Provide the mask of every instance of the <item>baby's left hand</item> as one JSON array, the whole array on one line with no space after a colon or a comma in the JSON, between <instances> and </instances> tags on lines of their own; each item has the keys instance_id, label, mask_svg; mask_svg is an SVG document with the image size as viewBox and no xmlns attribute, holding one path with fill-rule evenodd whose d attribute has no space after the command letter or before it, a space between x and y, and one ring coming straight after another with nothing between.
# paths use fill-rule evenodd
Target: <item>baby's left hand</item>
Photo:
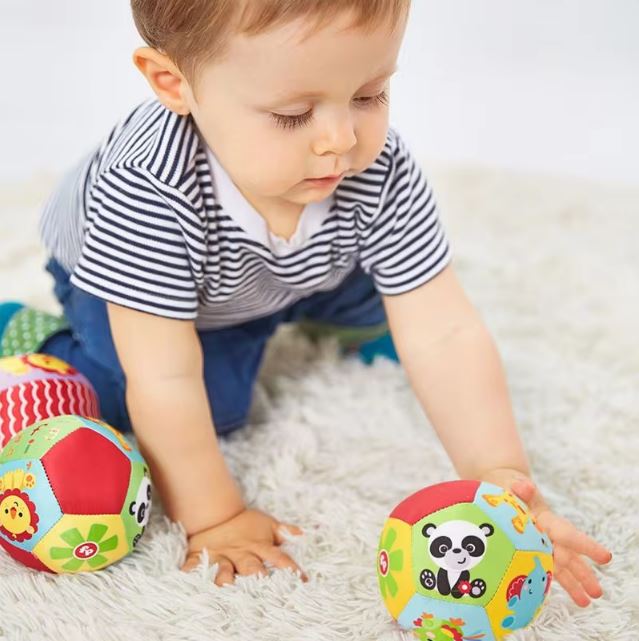
<instances>
[{"instance_id":1,"label":"baby's left hand","mask_svg":"<svg viewBox=\"0 0 639 641\"><path fill-rule=\"evenodd\" d=\"M598 598L603 595L602 589L592 569L582 556L587 556L598 564L607 564L612 558L612 553L603 546L575 527L570 521L553 513L532 480L518 471L506 468L499 468L482 475L481 480L496 484L509 490L526 503L535 517L538 526L549 536L554 548L554 569L553 576L568 593L576 604L581 607L587 607L590 603L589 597Z\"/></svg>"}]
</instances>

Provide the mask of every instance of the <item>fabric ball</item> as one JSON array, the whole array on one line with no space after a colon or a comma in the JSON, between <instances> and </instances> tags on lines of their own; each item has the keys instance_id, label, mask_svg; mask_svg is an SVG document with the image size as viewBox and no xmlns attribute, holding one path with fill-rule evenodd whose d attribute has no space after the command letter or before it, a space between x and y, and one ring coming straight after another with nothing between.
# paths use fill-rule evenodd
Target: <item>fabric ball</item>
<instances>
[{"instance_id":1,"label":"fabric ball","mask_svg":"<svg viewBox=\"0 0 639 641\"><path fill-rule=\"evenodd\" d=\"M121 559L133 551L145 531L151 508L151 479L148 467L138 450L132 446L118 430L99 420L75 415L65 415L46 419L25 428L11 439L0 454L0 545L16 560L33 569L57 573L72 573L99 570Z\"/></svg>"},{"instance_id":2,"label":"fabric ball","mask_svg":"<svg viewBox=\"0 0 639 641\"><path fill-rule=\"evenodd\" d=\"M539 529L532 514L521 500L499 486L479 481L461 480L429 486L413 494L397 505L385 522L378 547L377 572L382 597L389 612L402 628L412 631L416 638L425 641L461 641L467 639L498 641L514 631L529 625L539 613L550 588L553 568L553 548L548 536Z\"/></svg>"}]
</instances>

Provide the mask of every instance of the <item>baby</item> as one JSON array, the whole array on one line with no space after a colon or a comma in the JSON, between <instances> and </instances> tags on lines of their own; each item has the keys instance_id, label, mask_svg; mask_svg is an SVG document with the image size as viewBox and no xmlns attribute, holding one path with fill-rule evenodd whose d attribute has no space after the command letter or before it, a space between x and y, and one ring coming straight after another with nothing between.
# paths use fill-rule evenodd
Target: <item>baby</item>
<instances>
[{"instance_id":1,"label":"baby","mask_svg":"<svg viewBox=\"0 0 639 641\"><path fill-rule=\"evenodd\" d=\"M530 467L517 431L499 353L477 310L470 304L452 268L450 247L431 189L399 133L389 125L389 80L394 72L410 9L410 0L268 0L132 0L135 24L148 45L135 50L133 60L157 96L138 105L63 179L43 209L40 230L64 316L56 317L13 302L0 306L0 334L3 354L42 351L69 362L88 377L99 395L103 419L122 430L133 430L170 519L182 522L189 539L184 571L197 566L203 549L219 567L216 584L233 583L235 575L265 574L264 562L304 573L281 548L284 530L299 534L301 529L247 505L220 452L217 438L246 424L254 384L267 341L281 323L296 323L312 337L335 335L343 351L368 360L380 354L400 362L460 477L491 481L511 490L527 503L555 545L556 579L582 607L603 593L586 556L599 564L610 561L610 552L550 509L530 477Z\"/></svg>"}]
</instances>

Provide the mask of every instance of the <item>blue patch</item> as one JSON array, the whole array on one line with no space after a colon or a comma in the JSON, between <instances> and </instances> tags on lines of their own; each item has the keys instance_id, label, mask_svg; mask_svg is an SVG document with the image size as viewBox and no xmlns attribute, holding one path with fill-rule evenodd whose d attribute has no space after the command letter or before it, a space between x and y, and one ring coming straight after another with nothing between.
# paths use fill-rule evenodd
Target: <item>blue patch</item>
<instances>
[{"instance_id":1,"label":"blue patch","mask_svg":"<svg viewBox=\"0 0 639 641\"><path fill-rule=\"evenodd\" d=\"M21 303L12 301L8 302L0 303L0 339L5 332L6 327L15 313L25 306Z\"/></svg>"},{"instance_id":2,"label":"blue patch","mask_svg":"<svg viewBox=\"0 0 639 641\"><path fill-rule=\"evenodd\" d=\"M510 630L520 629L530 624L534 618L537 611L543 603L547 586L547 574L542 566L539 558L535 556L533 569L527 576L522 588L519 596L513 596L508 603L508 607L512 612L502 620L501 625L503 629Z\"/></svg>"},{"instance_id":3,"label":"blue patch","mask_svg":"<svg viewBox=\"0 0 639 641\"><path fill-rule=\"evenodd\" d=\"M553 549L549 537L539 531L532 521L530 512L524 503L511 492L507 492L502 488L490 483L482 483L478 488L474 503L478 506L493 520L499 525L501 529L509 538L518 551L537 551L552 555ZM510 504L511 500L518 505L519 509ZM507 500L503 500L507 494Z\"/></svg>"}]
</instances>

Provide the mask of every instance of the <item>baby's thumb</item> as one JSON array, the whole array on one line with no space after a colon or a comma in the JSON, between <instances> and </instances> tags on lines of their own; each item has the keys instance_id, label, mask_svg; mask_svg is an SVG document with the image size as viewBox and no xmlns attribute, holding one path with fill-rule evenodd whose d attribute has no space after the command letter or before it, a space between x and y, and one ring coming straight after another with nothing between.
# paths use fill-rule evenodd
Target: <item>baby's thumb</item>
<instances>
[{"instance_id":1,"label":"baby's thumb","mask_svg":"<svg viewBox=\"0 0 639 641\"><path fill-rule=\"evenodd\" d=\"M512 482L510 489L523 501L527 504L530 505L536 493L536 487L532 480L525 478L519 478Z\"/></svg>"}]
</instances>

